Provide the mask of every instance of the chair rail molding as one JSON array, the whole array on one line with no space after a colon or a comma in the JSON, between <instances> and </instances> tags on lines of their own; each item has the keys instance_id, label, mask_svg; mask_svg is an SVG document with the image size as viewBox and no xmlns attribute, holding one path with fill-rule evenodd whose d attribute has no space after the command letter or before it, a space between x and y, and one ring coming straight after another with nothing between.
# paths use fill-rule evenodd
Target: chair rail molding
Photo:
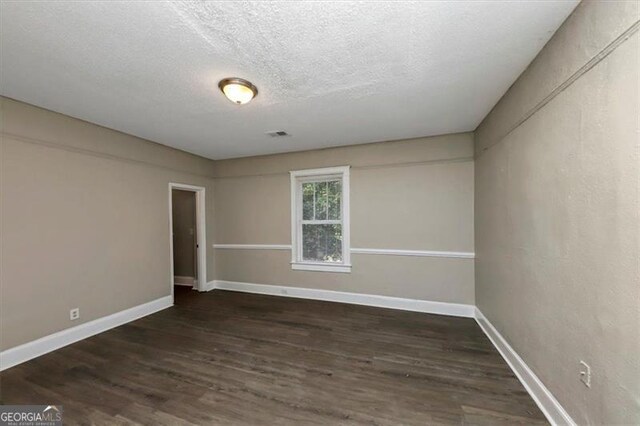
<instances>
[{"instance_id":1,"label":"chair rail molding","mask_svg":"<svg viewBox=\"0 0 640 426\"><path fill-rule=\"evenodd\" d=\"M218 249L255 250L291 250L291 244L213 244L213 248Z\"/></svg>"},{"instance_id":2,"label":"chair rail molding","mask_svg":"<svg viewBox=\"0 0 640 426\"><path fill-rule=\"evenodd\" d=\"M476 254L472 252L454 251L416 250L394 249L374 248L350 248L351 254L372 255L386 255L399 256L422 257L454 258L463 259L474 259ZM213 244L213 249L248 250L292 250L291 244Z\"/></svg>"},{"instance_id":3,"label":"chair rail molding","mask_svg":"<svg viewBox=\"0 0 640 426\"><path fill-rule=\"evenodd\" d=\"M358 254L379 255L408 256L421 257L461 258L466 259L475 259L475 253L471 252L445 251L415 250L391 249L369 248L352 248L350 252Z\"/></svg>"}]
</instances>

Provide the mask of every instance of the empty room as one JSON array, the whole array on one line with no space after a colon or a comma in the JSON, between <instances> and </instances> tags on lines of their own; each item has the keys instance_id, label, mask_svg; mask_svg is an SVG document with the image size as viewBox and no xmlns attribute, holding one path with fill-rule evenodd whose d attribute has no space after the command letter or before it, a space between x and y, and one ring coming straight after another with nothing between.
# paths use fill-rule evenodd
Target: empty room
<instances>
[{"instance_id":1,"label":"empty room","mask_svg":"<svg viewBox=\"0 0 640 426\"><path fill-rule=\"evenodd\" d=\"M373 1L0 1L0 425L501 425L640 425L640 2L635 0Z\"/></svg>"}]
</instances>

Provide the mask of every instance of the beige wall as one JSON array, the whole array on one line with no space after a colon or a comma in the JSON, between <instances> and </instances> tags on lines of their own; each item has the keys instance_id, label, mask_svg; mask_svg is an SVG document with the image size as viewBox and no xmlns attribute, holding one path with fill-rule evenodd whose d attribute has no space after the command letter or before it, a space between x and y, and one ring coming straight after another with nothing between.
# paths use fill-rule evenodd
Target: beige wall
<instances>
[{"instance_id":1,"label":"beige wall","mask_svg":"<svg viewBox=\"0 0 640 426\"><path fill-rule=\"evenodd\" d=\"M475 170L476 296L479 308L547 386L578 424L638 424L640 417L640 272L638 263L640 232L640 165L638 132L639 108L639 33L613 41L640 19L637 2L586 2L581 4L476 131L476 172ZM592 385L589 389L579 381L579 360L589 363L592 369ZM610 54L605 57L595 57L601 52Z\"/></svg>"},{"instance_id":2,"label":"beige wall","mask_svg":"<svg viewBox=\"0 0 640 426\"><path fill-rule=\"evenodd\" d=\"M1 197L0 348L6 349L94 319L108 315L170 294L168 183L172 181L207 187L207 222L208 242L213 242L213 163L205 159L52 112L1 97L2 124L0 189ZM80 307L81 319L73 322L69 321L69 309ZM208 250L208 279L213 280L213 251Z\"/></svg>"},{"instance_id":3,"label":"beige wall","mask_svg":"<svg viewBox=\"0 0 640 426\"><path fill-rule=\"evenodd\" d=\"M170 294L168 207L168 182L179 182L207 187L208 281L215 279L327 289L459 303L474 303L473 260L462 259L353 255L351 274L290 271L288 251L214 251L212 241L221 243L290 244L289 170L344 164L352 165L352 247L473 252L473 135L465 134L271 156L213 162L111 130L2 97L1 186L2 232L1 310L1 349L6 349ZM80 307L81 320L72 322L68 318L69 308Z\"/></svg>"},{"instance_id":4,"label":"beige wall","mask_svg":"<svg viewBox=\"0 0 640 426\"><path fill-rule=\"evenodd\" d=\"M436 137L222 161L216 162L215 209L215 242L221 244L290 244L290 195L289 170L345 165L351 165L351 246L358 248L375 248L473 252L473 135L467 133ZM473 260L379 255L352 254L352 272L348 274L291 270L289 251L216 249L216 278L222 280L323 289L458 303L474 304Z\"/></svg>"}]
</instances>

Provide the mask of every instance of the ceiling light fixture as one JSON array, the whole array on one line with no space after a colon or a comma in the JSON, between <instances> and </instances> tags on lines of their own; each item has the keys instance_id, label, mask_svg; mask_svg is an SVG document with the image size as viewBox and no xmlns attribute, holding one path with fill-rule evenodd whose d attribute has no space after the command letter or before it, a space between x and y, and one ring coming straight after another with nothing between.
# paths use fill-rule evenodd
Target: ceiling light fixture
<instances>
[{"instance_id":1,"label":"ceiling light fixture","mask_svg":"<svg viewBox=\"0 0 640 426\"><path fill-rule=\"evenodd\" d=\"M220 81L218 86L227 98L234 103L239 104L245 104L251 101L258 93L257 87L250 82L241 78L233 77L231 78L226 78Z\"/></svg>"}]
</instances>

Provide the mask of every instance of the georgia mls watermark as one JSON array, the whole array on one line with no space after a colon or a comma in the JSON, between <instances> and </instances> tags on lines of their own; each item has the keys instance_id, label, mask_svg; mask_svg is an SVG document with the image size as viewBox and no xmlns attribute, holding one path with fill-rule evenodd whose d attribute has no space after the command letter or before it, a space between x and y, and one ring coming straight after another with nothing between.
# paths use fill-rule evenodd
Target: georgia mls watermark
<instances>
[{"instance_id":1,"label":"georgia mls watermark","mask_svg":"<svg viewBox=\"0 0 640 426\"><path fill-rule=\"evenodd\" d=\"M62 426L62 415L63 411L61 405L0 405L0 426Z\"/></svg>"}]
</instances>

